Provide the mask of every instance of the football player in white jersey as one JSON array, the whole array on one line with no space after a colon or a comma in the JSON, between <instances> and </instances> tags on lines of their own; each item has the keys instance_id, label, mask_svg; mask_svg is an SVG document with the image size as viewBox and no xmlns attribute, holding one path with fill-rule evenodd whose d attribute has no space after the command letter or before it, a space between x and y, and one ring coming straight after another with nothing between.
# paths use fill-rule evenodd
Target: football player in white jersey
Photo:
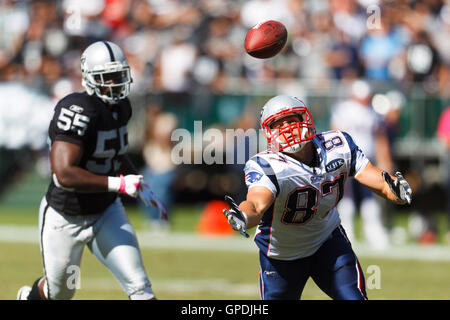
<instances>
[{"instance_id":1,"label":"football player in white jersey","mask_svg":"<svg viewBox=\"0 0 450 320\"><path fill-rule=\"evenodd\" d=\"M260 291L262 299L300 299L306 280L311 277L322 290L333 299L367 299L364 276L361 267L342 226L336 207L343 195L345 182L351 176L375 193L398 204L411 203L411 188L399 172L393 176L373 166L347 133L338 131L330 131L317 134L310 114L304 103L296 97L280 95L272 98L264 106L261 113L261 124L270 149L252 157L245 165L245 179L248 189L246 200L237 205L229 196L225 197L231 208L223 212L234 229L247 236L246 229L257 227L254 240L259 248L260 258Z\"/></svg>"},{"instance_id":2,"label":"football player in white jersey","mask_svg":"<svg viewBox=\"0 0 450 320\"><path fill-rule=\"evenodd\" d=\"M49 126L50 157L52 176L46 195L42 199L39 212L39 233L44 275L36 280L33 285L20 288L17 298L21 300L58 299L72 299L79 284L78 279L82 254L85 246L112 272L130 299L155 299L142 259L135 233L128 219L118 194L123 194L135 198L139 197L146 205L158 206L162 215L166 214L163 204L155 197L133 167L126 156L128 141L127 125L132 113L128 97L131 80L128 62L123 52L116 44L105 41L99 41L88 46L81 56L82 82L87 91L70 94L57 103L54 114Z\"/></svg>"}]
</instances>

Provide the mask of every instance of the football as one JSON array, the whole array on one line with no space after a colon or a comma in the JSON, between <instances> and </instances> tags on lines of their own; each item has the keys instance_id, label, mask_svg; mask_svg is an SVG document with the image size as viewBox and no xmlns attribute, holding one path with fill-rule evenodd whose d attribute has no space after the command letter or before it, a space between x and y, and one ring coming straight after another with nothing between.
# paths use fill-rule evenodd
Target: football
<instances>
[{"instance_id":1,"label":"football","mask_svg":"<svg viewBox=\"0 0 450 320\"><path fill-rule=\"evenodd\" d=\"M245 39L245 49L248 54L256 58L264 59L272 57L279 53L284 46L287 40L287 30L283 24L274 20L269 20L258 24L257 24L248 31Z\"/></svg>"}]
</instances>

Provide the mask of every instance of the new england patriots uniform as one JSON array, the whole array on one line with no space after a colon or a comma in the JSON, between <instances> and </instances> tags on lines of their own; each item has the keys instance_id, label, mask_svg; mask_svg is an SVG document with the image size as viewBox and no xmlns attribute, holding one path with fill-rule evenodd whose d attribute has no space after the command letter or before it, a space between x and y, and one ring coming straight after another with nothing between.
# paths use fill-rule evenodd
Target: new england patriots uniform
<instances>
[{"instance_id":1,"label":"new england patriots uniform","mask_svg":"<svg viewBox=\"0 0 450 320\"><path fill-rule=\"evenodd\" d=\"M312 141L316 149L315 163L311 167L295 159L284 153L268 151L256 155L247 162L245 168L245 180L249 189L258 186L268 188L273 194L275 199L272 205L264 214L256 230L254 240L260 251L261 272L260 277L260 290L263 299L299 299L307 279L311 276L323 291L333 298L340 299L366 299L363 273L344 231L340 225L340 220L336 205L343 196L345 181L350 177L354 177L365 168L369 161L347 133L336 131L328 131L315 136Z\"/></svg>"},{"instance_id":2,"label":"new england patriots uniform","mask_svg":"<svg viewBox=\"0 0 450 320\"><path fill-rule=\"evenodd\" d=\"M127 217L120 199L114 192L92 193L81 193L62 188L54 177L41 204L39 214L40 242L46 280L45 289L48 299L71 299L77 287L72 280L75 268L80 266L83 249L87 245L92 252L114 275L122 286L128 296L144 294L148 299L151 285L143 265L135 233ZM49 138L51 146L56 141L63 141L79 145L83 153L79 167L98 175L116 176L121 165L121 157L128 148L127 125L132 113L130 103L126 97L115 104L108 105L95 95L84 93L72 93L64 98L56 105L54 115L49 127Z\"/></svg>"}]
</instances>

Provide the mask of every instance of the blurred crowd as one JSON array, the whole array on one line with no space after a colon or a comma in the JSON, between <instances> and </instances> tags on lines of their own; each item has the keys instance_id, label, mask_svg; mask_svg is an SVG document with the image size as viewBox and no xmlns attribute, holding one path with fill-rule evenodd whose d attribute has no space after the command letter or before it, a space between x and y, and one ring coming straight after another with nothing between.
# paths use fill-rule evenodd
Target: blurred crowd
<instances>
[{"instance_id":1,"label":"blurred crowd","mask_svg":"<svg viewBox=\"0 0 450 320\"><path fill-rule=\"evenodd\" d=\"M196 91L217 95L249 92L260 86L272 86L275 82L282 83L283 92L302 95L301 88L318 87L330 92L333 83L348 84L362 78L375 86L380 83L396 89L389 98L393 112L389 113L383 102L387 95L371 101L376 112L384 115L392 144L399 108L411 88L418 87L427 94L437 96L446 104L450 97L450 0L163 0L0 0L0 93L3 97L0 102L0 147L18 148L26 144L38 150L45 144L46 122L41 120L50 116L55 101L74 91L81 91L80 54L90 43L100 40L109 40L118 44L124 51L131 66L133 82L132 95L171 94L179 98ZM272 59L263 60L252 58L243 49L246 32L257 23L269 19L281 21L287 27L289 38L281 54ZM174 179L172 167L163 169L150 165L167 156L170 144L158 147L156 153L146 153L146 145L156 148L151 138L142 148L148 168L144 174L166 176L167 184ZM255 114L245 112L235 125L242 128L256 126ZM203 100L196 106L202 115L208 107L208 100ZM164 113L161 117L174 126L177 121ZM227 113L232 112L234 106L227 104ZM19 126L27 118L27 128ZM202 185L197 176L195 186ZM149 160L147 154L157 155Z\"/></svg>"},{"instance_id":2,"label":"blurred crowd","mask_svg":"<svg viewBox=\"0 0 450 320\"><path fill-rule=\"evenodd\" d=\"M288 94L303 95L305 88L320 88L319 93L335 92L336 83L340 85L360 78L395 89L407 95L410 89L419 87L425 94L436 95L445 101L450 100L450 1L444 0L248 0L61 0L1 0L0 5L0 87L13 84L18 95L14 95L16 108L24 111L0 117L0 128L17 125L33 106L27 102L39 99L42 111L41 116L46 117L51 111L50 105L70 92L81 91L80 55L89 44L98 40L110 40L122 47L131 65L133 82L132 95L164 95L163 106L186 104L186 95L196 92L216 95L253 92L260 88L273 88ZM245 53L243 43L247 30L259 22L270 19L279 20L286 25L289 37L283 52L273 59L255 59ZM205 99L197 99L195 105L202 114L210 112L211 102ZM22 146L22 142L6 136L4 146L11 140L13 146ZM10 102L0 100L0 109L6 110ZM228 107L225 119L236 106Z\"/></svg>"},{"instance_id":3,"label":"blurred crowd","mask_svg":"<svg viewBox=\"0 0 450 320\"><path fill-rule=\"evenodd\" d=\"M325 84L332 79L343 80L361 77L376 81L393 81L405 87L417 82L423 83L426 89L446 97L450 96L450 45L448 40L450 33L450 4L444 0L403 0L395 1L373 0L175 0L65 0L61 1L43 0L1 0L0 5L0 81L19 81L57 98L73 90L81 90L80 83L79 58L82 51L88 44L100 39L107 39L117 43L124 49L131 64L135 91L185 92L202 86L213 92L223 92L235 87L241 88L235 79L243 79L249 82L274 79L301 79ZM261 61L244 54L243 41L247 30L257 23L268 19L279 20L285 24L289 33L288 43L282 55L274 59Z\"/></svg>"}]
</instances>

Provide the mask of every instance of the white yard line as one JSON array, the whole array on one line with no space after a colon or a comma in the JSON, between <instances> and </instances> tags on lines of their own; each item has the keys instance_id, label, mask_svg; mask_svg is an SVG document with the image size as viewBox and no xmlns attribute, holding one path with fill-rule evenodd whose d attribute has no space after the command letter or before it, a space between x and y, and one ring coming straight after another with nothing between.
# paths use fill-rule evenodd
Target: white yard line
<instances>
[{"instance_id":1,"label":"white yard line","mask_svg":"<svg viewBox=\"0 0 450 320\"><path fill-rule=\"evenodd\" d=\"M259 290L257 285L245 283L233 283L225 279L218 278L206 279L173 279L151 278L152 286L159 292L163 292L183 294L203 294L205 293L224 294L232 296L238 296L259 297ZM85 278L81 277L80 287L79 290L87 289L96 290L113 290L122 291L122 290L118 283L112 278Z\"/></svg>"},{"instance_id":2,"label":"white yard line","mask_svg":"<svg viewBox=\"0 0 450 320\"><path fill-rule=\"evenodd\" d=\"M207 250L241 252L257 252L257 248L251 238L247 239L239 236L207 236L190 233L154 233L143 231L138 231L137 235L139 243L142 248L154 248L170 250L175 249ZM352 245L358 257L369 257L402 260L441 261L450 261L450 247L439 245L409 245L393 246L385 250L375 250L370 248L363 244L357 243ZM38 243L38 228L31 226L9 225L0 225L0 242L25 243Z\"/></svg>"}]
</instances>

